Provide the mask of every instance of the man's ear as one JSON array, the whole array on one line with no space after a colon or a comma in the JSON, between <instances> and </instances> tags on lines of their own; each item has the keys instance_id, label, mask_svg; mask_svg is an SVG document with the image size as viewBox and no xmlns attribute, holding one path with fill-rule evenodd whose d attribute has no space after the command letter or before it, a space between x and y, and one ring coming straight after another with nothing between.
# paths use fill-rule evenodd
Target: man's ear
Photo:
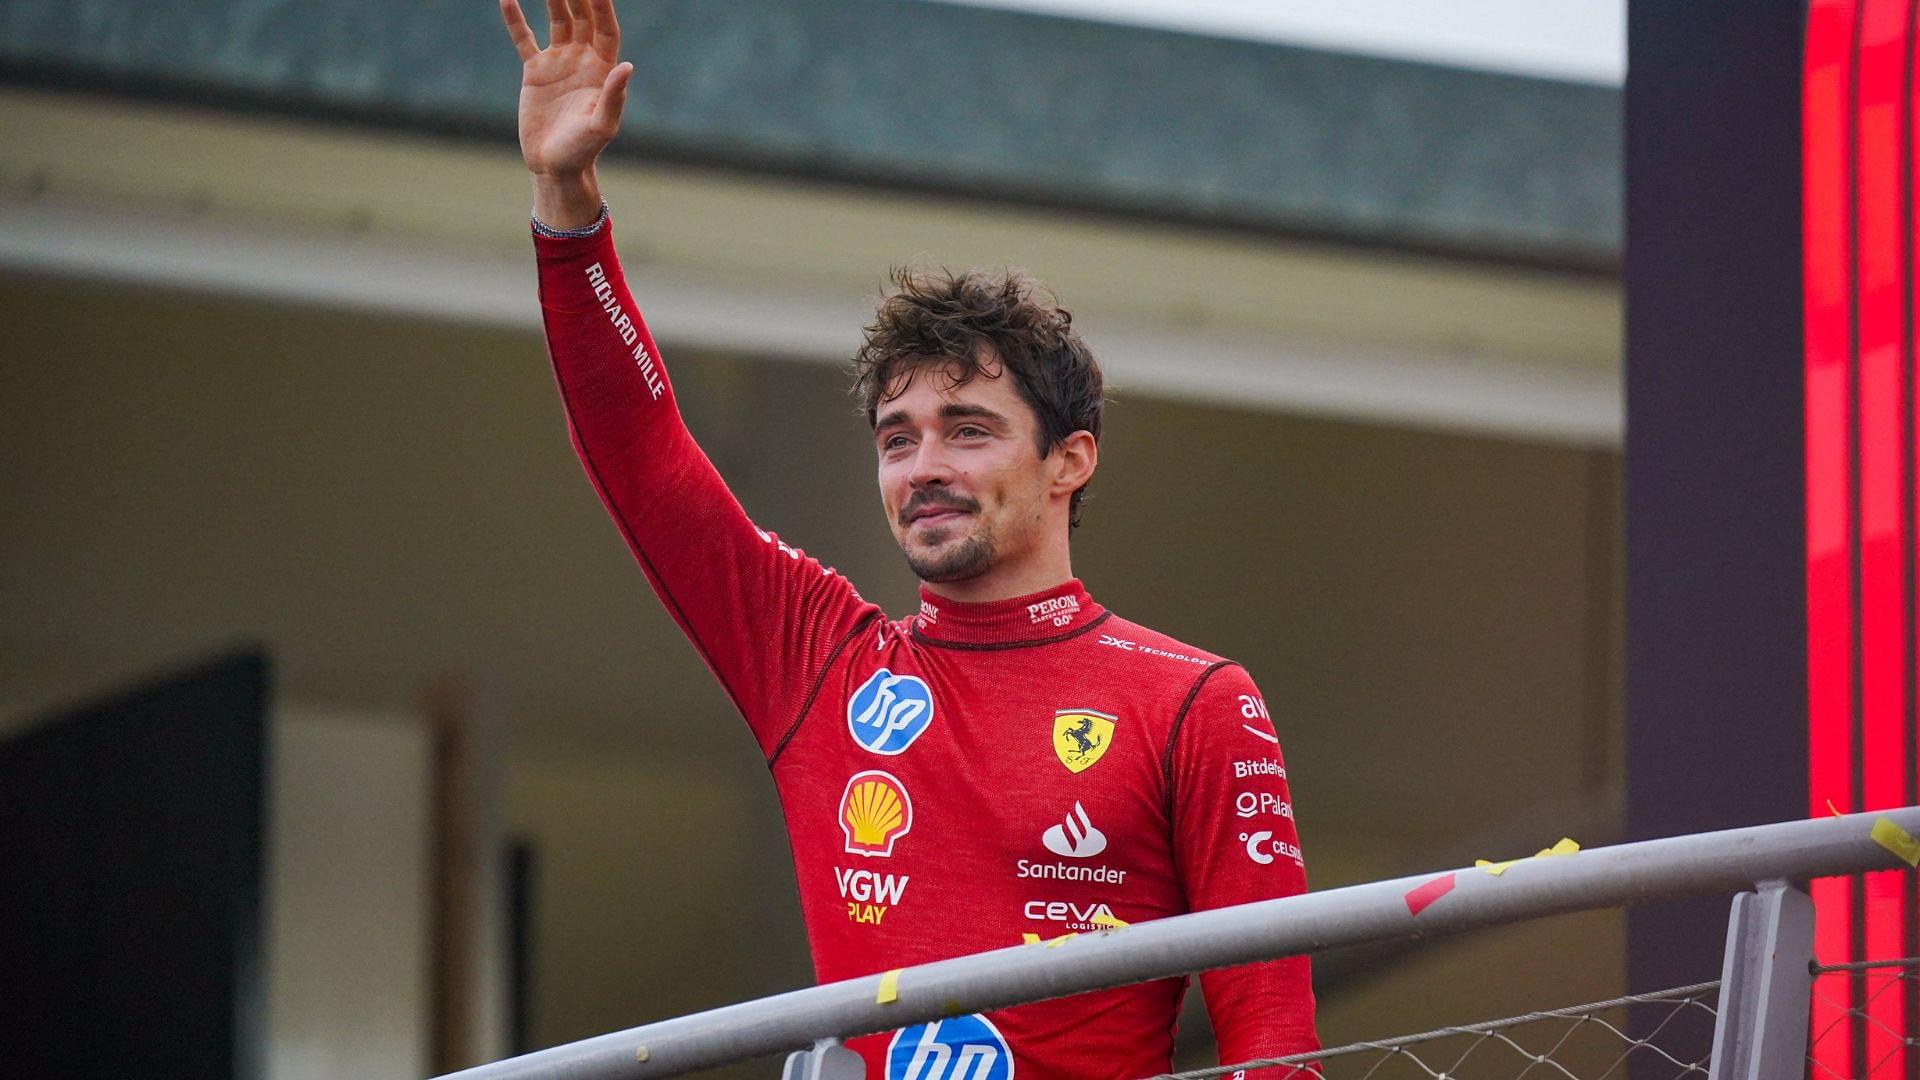
<instances>
[{"instance_id":1,"label":"man's ear","mask_svg":"<svg viewBox=\"0 0 1920 1080\"><path fill-rule=\"evenodd\" d=\"M1098 462L1098 447L1094 436L1086 430L1079 430L1068 434L1054 451L1059 457L1059 469L1049 488L1049 494L1065 496L1087 485L1095 472Z\"/></svg>"}]
</instances>

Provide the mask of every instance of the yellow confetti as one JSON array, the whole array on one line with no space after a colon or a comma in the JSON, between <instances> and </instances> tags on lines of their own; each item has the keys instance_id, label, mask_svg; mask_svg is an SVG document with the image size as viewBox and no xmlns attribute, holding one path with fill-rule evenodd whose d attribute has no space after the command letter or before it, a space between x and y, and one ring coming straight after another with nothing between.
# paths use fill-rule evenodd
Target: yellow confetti
<instances>
[{"instance_id":1,"label":"yellow confetti","mask_svg":"<svg viewBox=\"0 0 1920 1080\"><path fill-rule=\"evenodd\" d=\"M876 1003L882 1005L892 1003L898 999L898 981L901 974L901 969L892 969L883 974L880 980L876 997Z\"/></svg>"},{"instance_id":2,"label":"yellow confetti","mask_svg":"<svg viewBox=\"0 0 1920 1080\"><path fill-rule=\"evenodd\" d=\"M1045 941L1045 946L1049 948L1056 948L1079 935L1076 933L1068 933L1064 935Z\"/></svg>"},{"instance_id":3,"label":"yellow confetti","mask_svg":"<svg viewBox=\"0 0 1920 1080\"><path fill-rule=\"evenodd\" d=\"M1093 917L1090 921L1095 925L1111 929L1125 928L1129 924L1108 912L1103 911Z\"/></svg>"},{"instance_id":4,"label":"yellow confetti","mask_svg":"<svg viewBox=\"0 0 1920 1080\"><path fill-rule=\"evenodd\" d=\"M1920 840L1889 818L1883 816L1876 819L1870 834L1874 841L1895 854L1910 865L1920 867Z\"/></svg>"},{"instance_id":5,"label":"yellow confetti","mask_svg":"<svg viewBox=\"0 0 1920 1080\"><path fill-rule=\"evenodd\" d=\"M1023 944L1030 945L1037 945L1042 943L1042 939L1037 933L1029 932L1023 932L1022 936Z\"/></svg>"},{"instance_id":6,"label":"yellow confetti","mask_svg":"<svg viewBox=\"0 0 1920 1080\"><path fill-rule=\"evenodd\" d=\"M1569 838L1563 838L1552 847L1540 850L1533 858L1541 858L1567 855L1577 853L1581 845ZM1484 859L1477 859L1474 867L1483 869L1492 876L1499 876L1513 866L1526 859L1519 859L1496 862Z\"/></svg>"}]
</instances>

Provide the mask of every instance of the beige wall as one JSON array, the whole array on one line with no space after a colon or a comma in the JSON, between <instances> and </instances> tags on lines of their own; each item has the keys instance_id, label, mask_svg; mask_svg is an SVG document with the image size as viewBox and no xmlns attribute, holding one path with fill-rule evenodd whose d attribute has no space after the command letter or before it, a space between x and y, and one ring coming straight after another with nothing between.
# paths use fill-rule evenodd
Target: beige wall
<instances>
[{"instance_id":1,"label":"beige wall","mask_svg":"<svg viewBox=\"0 0 1920 1080\"><path fill-rule=\"evenodd\" d=\"M539 844L535 1038L544 1043L803 983L809 977L777 814L753 745L644 585L572 459L538 338L529 333L15 277L0 280L0 320L8 342L0 411L0 700L83 686L245 636L269 645L287 698L345 708L403 711L436 671L483 670L500 686L513 744L508 783L512 826ZM1617 461L1612 454L1156 401L1120 388L1075 565L1097 596L1129 617L1245 661L1265 689L1288 754L1314 885L1322 887L1537 849L1618 796ZM865 436L837 379L817 367L685 354L662 342L694 429L757 519L847 572L873 599L904 612L913 591L876 511ZM1620 986L1619 919L1607 914L1556 936L1528 930L1470 939L1342 985L1327 1001L1324 1035L1337 1040L1605 996Z\"/></svg>"},{"instance_id":2,"label":"beige wall","mask_svg":"<svg viewBox=\"0 0 1920 1080\"><path fill-rule=\"evenodd\" d=\"M429 972L429 747L425 733L404 714L377 716L279 706L271 728L267 869L267 1076L272 1080L333 1080L340 1077L413 1077L428 1072Z\"/></svg>"}]
</instances>

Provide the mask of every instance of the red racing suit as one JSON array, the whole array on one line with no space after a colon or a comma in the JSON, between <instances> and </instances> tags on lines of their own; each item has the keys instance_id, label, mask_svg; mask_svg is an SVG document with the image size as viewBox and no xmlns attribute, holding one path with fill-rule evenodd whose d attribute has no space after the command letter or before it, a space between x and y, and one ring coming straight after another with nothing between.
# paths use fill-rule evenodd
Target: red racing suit
<instances>
[{"instance_id":1,"label":"red racing suit","mask_svg":"<svg viewBox=\"0 0 1920 1080\"><path fill-rule=\"evenodd\" d=\"M927 592L913 617L893 621L835 572L751 522L682 422L664 367L625 284L606 218L595 236L535 239L545 332L573 443L592 484L659 597L741 713L768 760L788 828L817 979L831 982L950 957L1304 891L1304 870L1278 739L1258 691L1243 668L1113 615L1073 580L1036 595L983 604L954 603ZM1144 1076L1168 1069L1184 979L1169 979L936 1022L849 1041L875 1080L1015 1080ZM1293 958L1204 973L1200 978L1225 1063L1318 1048L1307 959Z\"/></svg>"}]
</instances>

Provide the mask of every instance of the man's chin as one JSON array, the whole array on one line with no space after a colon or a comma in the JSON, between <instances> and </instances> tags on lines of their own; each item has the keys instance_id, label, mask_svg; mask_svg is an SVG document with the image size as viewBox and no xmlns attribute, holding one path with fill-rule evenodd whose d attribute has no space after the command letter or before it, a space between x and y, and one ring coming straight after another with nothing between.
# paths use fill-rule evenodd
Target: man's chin
<instances>
[{"instance_id":1,"label":"man's chin","mask_svg":"<svg viewBox=\"0 0 1920 1080\"><path fill-rule=\"evenodd\" d=\"M920 580L930 583L950 583L975 579L990 570L994 561L993 545L982 538L976 536L937 543L902 547L902 552L911 570Z\"/></svg>"}]
</instances>

